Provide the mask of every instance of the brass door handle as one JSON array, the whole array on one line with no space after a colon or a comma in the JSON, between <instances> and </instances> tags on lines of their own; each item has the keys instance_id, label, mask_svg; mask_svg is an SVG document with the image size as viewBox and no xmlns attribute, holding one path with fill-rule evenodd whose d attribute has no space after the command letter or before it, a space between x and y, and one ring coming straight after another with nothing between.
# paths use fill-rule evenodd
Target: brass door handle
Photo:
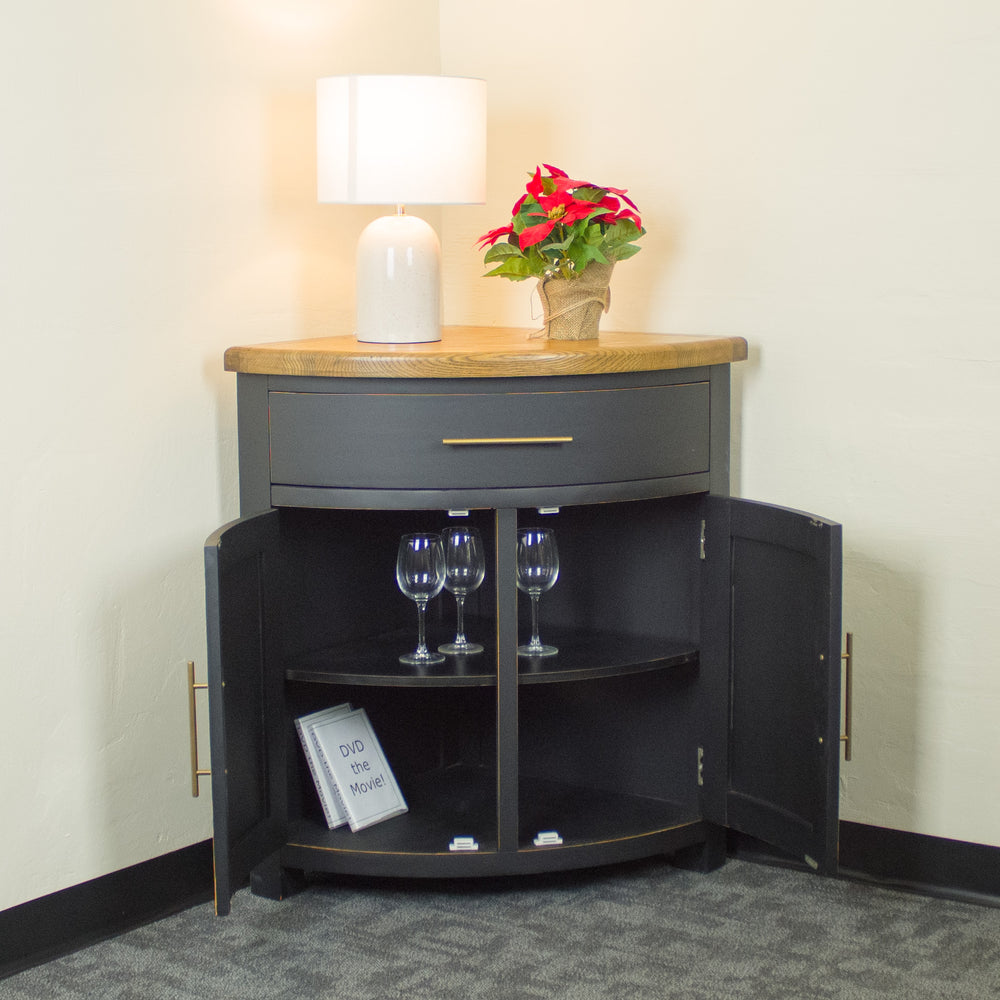
<instances>
[{"instance_id":1,"label":"brass door handle","mask_svg":"<svg viewBox=\"0 0 1000 1000\"><path fill-rule=\"evenodd\" d=\"M844 734L839 738L844 745L844 759L848 762L852 760L852 708L853 686L853 633L847 632L845 640L845 652L840 656L845 665L844 712Z\"/></svg>"},{"instance_id":2,"label":"brass door handle","mask_svg":"<svg viewBox=\"0 0 1000 1000\"><path fill-rule=\"evenodd\" d=\"M448 438L442 439L442 444L450 446L479 445L542 445L570 443L574 440L572 436L538 436L534 437L503 437L481 438Z\"/></svg>"},{"instance_id":3,"label":"brass door handle","mask_svg":"<svg viewBox=\"0 0 1000 1000\"><path fill-rule=\"evenodd\" d=\"M199 777L211 775L211 769L203 769L199 768L198 751L196 691L208 689L207 683L195 683L195 665L193 661L187 661L190 742L192 789L192 797L199 797Z\"/></svg>"}]
</instances>

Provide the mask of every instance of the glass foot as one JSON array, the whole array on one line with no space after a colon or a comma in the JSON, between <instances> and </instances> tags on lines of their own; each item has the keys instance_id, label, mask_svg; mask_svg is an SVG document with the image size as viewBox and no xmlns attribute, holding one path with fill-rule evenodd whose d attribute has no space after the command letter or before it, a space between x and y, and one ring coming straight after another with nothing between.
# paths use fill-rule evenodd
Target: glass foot
<instances>
[{"instance_id":1,"label":"glass foot","mask_svg":"<svg viewBox=\"0 0 1000 1000\"><path fill-rule=\"evenodd\" d=\"M517 647L517 655L524 657L543 657L555 655L558 651L557 647L550 645L540 643L536 644L529 643Z\"/></svg>"},{"instance_id":2,"label":"glass foot","mask_svg":"<svg viewBox=\"0 0 1000 1000\"><path fill-rule=\"evenodd\" d=\"M469 655L483 652L484 648L481 644L469 642L461 643L453 642L438 646L438 652L450 655Z\"/></svg>"},{"instance_id":3,"label":"glass foot","mask_svg":"<svg viewBox=\"0 0 1000 1000\"><path fill-rule=\"evenodd\" d=\"M445 656L426 650L428 651L416 651L412 653L404 654L399 657L399 662L407 665L418 666L424 666L440 664L445 662Z\"/></svg>"}]
</instances>

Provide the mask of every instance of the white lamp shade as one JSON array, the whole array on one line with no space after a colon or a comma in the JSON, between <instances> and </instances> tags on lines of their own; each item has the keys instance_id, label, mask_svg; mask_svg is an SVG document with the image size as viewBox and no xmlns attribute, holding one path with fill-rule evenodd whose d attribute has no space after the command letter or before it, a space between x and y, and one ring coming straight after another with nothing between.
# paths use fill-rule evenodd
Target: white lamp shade
<instances>
[{"instance_id":1,"label":"white lamp shade","mask_svg":"<svg viewBox=\"0 0 1000 1000\"><path fill-rule=\"evenodd\" d=\"M323 202L384 205L455 204L484 203L486 199L486 81L456 77L387 75L383 76L334 76L317 80L317 137L318 201Z\"/></svg>"}]
</instances>

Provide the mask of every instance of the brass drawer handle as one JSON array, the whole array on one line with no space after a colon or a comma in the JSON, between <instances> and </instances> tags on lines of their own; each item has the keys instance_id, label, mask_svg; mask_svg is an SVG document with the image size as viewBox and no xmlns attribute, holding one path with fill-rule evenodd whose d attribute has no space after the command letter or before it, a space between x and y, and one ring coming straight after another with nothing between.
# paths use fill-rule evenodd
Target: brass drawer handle
<instances>
[{"instance_id":1,"label":"brass drawer handle","mask_svg":"<svg viewBox=\"0 0 1000 1000\"><path fill-rule=\"evenodd\" d=\"M572 436L541 436L537 437L504 437L482 438L448 438L442 440L442 444L452 446L477 445L537 445L570 443L574 440Z\"/></svg>"}]
</instances>

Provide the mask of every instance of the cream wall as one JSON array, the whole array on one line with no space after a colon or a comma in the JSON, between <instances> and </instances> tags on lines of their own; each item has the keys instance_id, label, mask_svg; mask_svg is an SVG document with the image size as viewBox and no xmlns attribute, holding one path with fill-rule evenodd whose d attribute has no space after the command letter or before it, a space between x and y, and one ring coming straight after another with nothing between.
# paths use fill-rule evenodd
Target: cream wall
<instances>
[{"instance_id":1,"label":"cream wall","mask_svg":"<svg viewBox=\"0 0 1000 1000\"><path fill-rule=\"evenodd\" d=\"M325 334L351 324L353 242L372 211L314 204L312 94L316 76L346 72L440 72L485 76L490 84L490 204L443 212L448 321L530 324L529 287L483 280L473 237L502 221L529 168L543 160L632 190L650 228L643 252L616 273L609 328L746 335L752 359L739 367L736 486L742 494L817 511L845 522L845 624L857 634L856 761L844 767L844 818L1000 845L996 719L1000 705L994 500L1000 478L992 430L998 418L998 139L992 126L1000 21L993 0L862 2L624 0L615 6L577 0L570 19L521 0L498 6L454 0L90 0L37 0L5 10L0 61L0 325L8 390L3 531L0 786L8 817L0 827L0 909L204 839L212 832L208 788L193 801L188 777L185 661L205 662L201 544L210 530L237 513L233 381L220 368L229 344Z\"/></svg>"},{"instance_id":2,"label":"cream wall","mask_svg":"<svg viewBox=\"0 0 1000 1000\"><path fill-rule=\"evenodd\" d=\"M211 836L210 787L195 801L190 793L185 665L192 658L204 678L205 652L201 546L209 531L237 514L233 377L222 372L222 351L231 344L323 334L351 322L353 245L371 211L316 205L314 187L313 81L331 72L439 72L437 0L86 0L36 0L5 5L0 41L0 317L5 377L2 615L1 676L0 910Z\"/></svg>"},{"instance_id":3,"label":"cream wall","mask_svg":"<svg viewBox=\"0 0 1000 1000\"><path fill-rule=\"evenodd\" d=\"M855 755L842 769L842 814L845 819L1000 846L1000 620L997 427L1000 422L1000 194L1000 137L995 124L1000 75L1000 7L992 0L704 0L698 4L676 0L579 0L557 17L527 0L491 5L441 0L443 73L484 76L490 85L489 205L445 211L449 318L455 322L532 324L529 286L488 279L469 247L476 235L504 222L528 172L541 160L602 183L629 187L649 227L642 254L617 268L607 329L743 335L751 344L751 359L736 369L735 491L748 497L811 510L843 522L845 537L844 623L856 635Z\"/></svg>"}]
</instances>

